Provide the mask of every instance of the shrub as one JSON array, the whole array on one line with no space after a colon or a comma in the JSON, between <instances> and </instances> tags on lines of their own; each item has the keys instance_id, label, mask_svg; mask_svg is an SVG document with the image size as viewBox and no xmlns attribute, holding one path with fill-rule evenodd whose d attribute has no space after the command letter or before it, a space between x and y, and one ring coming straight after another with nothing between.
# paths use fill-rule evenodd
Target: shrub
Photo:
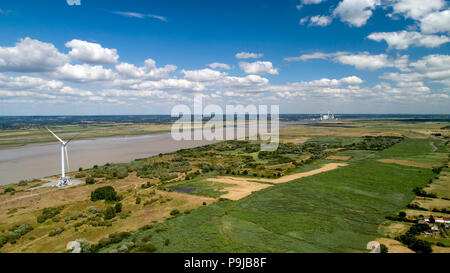
<instances>
[{"instance_id":1,"label":"shrub","mask_svg":"<svg viewBox=\"0 0 450 273\"><path fill-rule=\"evenodd\" d=\"M144 236L141 241L143 242L147 242L152 238L152 234L147 234L149 235Z\"/></svg>"},{"instance_id":2,"label":"shrub","mask_svg":"<svg viewBox=\"0 0 450 273\"><path fill-rule=\"evenodd\" d=\"M18 182L18 186L27 186L28 182L29 181L24 180L20 180L22 181Z\"/></svg>"},{"instance_id":3,"label":"shrub","mask_svg":"<svg viewBox=\"0 0 450 273\"><path fill-rule=\"evenodd\" d=\"M141 199L138 195L138 197L136 197L136 204L140 204L141 203Z\"/></svg>"},{"instance_id":4,"label":"shrub","mask_svg":"<svg viewBox=\"0 0 450 273\"><path fill-rule=\"evenodd\" d=\"M88 208L88 212L89 212L93 214L100 212L99 211L96 207L92 206L89 206Z\"/></svg>"},{"instance_id":5,"label":"shrub","mask_svg":"<svg viewBox=\"0 0 450 273\"><path fill-rule=\"evenodd\" d=\"M16 225L12 228L9 230L9 234L5 236L1 236L0 239L0 247L1 247L8 242L12 244L15 244L17 240L23 236L24 235L33 230L33 227L28 224L24 224L22 225Z\"/></svg>"},{"instance_id":6,"label":"shrub","mask_svg":"<svg viewBox=\"0 0 450 273\"><path fill-rule=\"evenodd\" d=\"M8 242L8 237L6 236L0 236L0 248Z\"/></svg>"},{"instance_id":7,"label":"shrub","mask_svg":"<svg viewBox=\"0 0 450 273\"><path fill-rule=\"evenodd\" d=\"M49 233L50 238L51 237L61 234L64 230L64 228L61 228L59 227Z\"/></svg>"},{"instance_id":8,"label":"shrub","mask_svg":"<svg viewBox=\"0 0 450 273\"><path fill-rule=\"evenodd\" d=\"M114 218L116 215L116 210L112 207L107 207L104 214L104 219L107 220Z\"/></svg>"},{"instance_id":9,"label":"shrub","mask_svg":"<svg viewBox=\"0 0 450 273\"><path fill-rule=\"evenodd\" d=\"M413 191L417 196L424 197L435 198L437 197L436 194L432 193L428 193L424 191L424 190L419 187L417 187L413 189Z\"/></svg>"},{"instance_id":10,"label":"shrub","mask_svg":"<svg viewBox=\"0 0 450 273\"><path fill-rule=\"evenodd\" d=\"M9 188L4 189L4 192L5 194L8 193L14 194L15 193L15 189L11 187L7 187Z\"/></svg>"},{"instance_id":11,"label":"shrub","mask_svg":"<svg viewBox=\"0 0 450 273\"><path fill-rule=\"evenodd\" d=\"M94 178L92 177L87 177L85 181L87 185L88 184L94 184L96 182Z\"/></svg>"},{"instance_id":12,"label":"shrub","mask_svg":"<svg viewBox=\"0 0 450 273\"><path fill-rule=\"evenodd\" d=\"M118 201L119 198L118 197L116 192L113 187L109 186L104 186L106 187L102 187L98 188L91 193L91 201L104 200L109 202L114 201Z\"/></svg>"},{"instance_id":13,"label":"shrub","mask_svg":"<svg viewBox=\"0 0 450 273\"><path fill-rule=\"evenodd\" d=\"M440 174L441 170L442 172L442 167L433 167L432 170L432 172L436 174Z\"/></svg>"},{"instance_id":14,"label":"shrub","mask_svg":"<svg viewBox=\"0 0 450 273\"><path fill-rule=\"evenodd\" d=\"M95 252L96 252L102 248L106 247L112 244L118 243L127 238L132 234L129 232L121 232L119 233L114 233L110 234L107 238L103 238L95 245L91 247L92 251Z\"/></svg>"},{"instance_id":15,"label":"shrub","mask_svg":"<svg viewBox=\"0 0 450 273\"><path fill-rule=\"evenodd\" d=\"M141 227L140 226L139 230L142 231L148 230L153 228L153 225L145 225Z\"/></svg>"},{"instance_id":16,"label":"shrub","mask_svg":"<svg viewBox=\"0 0 450 273\"><path fill-rule=\"evenodd\" d=\"M122 204L120 203L116 203L115 206L115 212L118 213L122 212Z\"/></svg>"},{"instance_id":17,"label":"shrub","mask_svg":"<svg viewBox=\"0 0 450 273\"><path fill-rule=\"evenodd\" d=\"M386 245L382 244L380 244L380 253L388 253L388 249Z\"/></svg>"},{"instance_id":18,"label":"shrub","mask_svg":"<svg viewBox=\"0 0 450 273\"><path fill-rule=\"evenodd\" d=\"M170 240L167 238L166 240L165 238L164 245L167 246L170 244Z\"/></svg>"},{"instance_id":19,"label":"shrub","mask_svg":"<svg viewBox=\"0 0 450 273\"><path fill-rule=\"evenodd\" d=\"M136 250L137 252L152 253L156 251L156 247L151 243L149 242L145 242L147 243L141 243L137 244Z\"/></svg>"},{"instance_id":20,"label":"shrub","mask_svg":"<svg viewBox=\"0 0 450 273\"><path fill-rule=\"evenodd\" d=\"M402 212L399 212L398 216L403 218L406 217L407 214L405 212L401 211Z\"/></svg>"},{"instance_id":21,"label":"shrub","mask_svg":"<svg viewBox=\"0 0 450 273\"><path fill-rule=\"evenodd\" d=\"M171 211L170 214L171 215L173 216L181 214L180 213L180 211L176 209L175 209Z\"/></svg>"},{"instance_id":22,"label":"shrub","mask_svg":"<svg viewBox=\"0 0 450 273\"><path fill-rule=\"evenodd\" d=\"M84 173L77 173L76 175L75 173L75 178L82 178L86 176Z\"/></svg>"},{"instance_id":23,"label":"shrub","mask_svg":"<svg viewBox=\"0 0 450 273\"><path fill-rule=\"evenodd\" d=\"M38 223L42 223L46 221L48 219L50 219L54 217L60 213L64 207L63 206L59 206L59 207L48 208L44 208L42 212L38 217L37 215L37 221Z\"/></svg>"}]
</instances>

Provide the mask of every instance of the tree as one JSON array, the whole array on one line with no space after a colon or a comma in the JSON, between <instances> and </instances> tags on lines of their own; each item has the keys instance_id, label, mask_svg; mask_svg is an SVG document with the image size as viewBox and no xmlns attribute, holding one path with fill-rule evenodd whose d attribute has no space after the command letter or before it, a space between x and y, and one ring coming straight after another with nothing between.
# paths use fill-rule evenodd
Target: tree
<instances>
[{"instance_id":1,"label":"tree","mask_svg":"<svg viewBox=\"0 0 450 273\"><path fill-rule=\"evenodd\" d=\"M107 207L105 211L104 216L105 220L108 220L114 218L116 215L116 210L112 207Z\"/></svg>"},{"instance_id":2,"label":"tree","mask_svg":"<svg viewBox=\"0 0 450 273\"><path fill-rule=\"evenodd\" d=\"M388 249L386 245L382 244L380 244L380 253L388 253Z\"/></svg>"},{"instance_id":3,"label":"tree","mask_svg":"<svg viewBox=\"0 0 450 273\"><path fill-rule=\"evenodd\" d=\"M136 199L136 204L140 204L141 202L141 198L138 196Z\"/></svg>"},{"instance_id":4,"label":"tree","mask_svg":"<svg viewBox=\"0 0 450 273\"><path fill-rule=\"evenodd\" d=\"M416 240L416 241L411 247L411 249L419 253L432 253L432 250L431 243L423 240Z\"/></svg>"},{"instance_id":5,"label":"tree","mask_svg":"<svg viewBox=\"0 0 450 273\"><path fill-rule=\"evenodd\" d=\"M116 203L115 206L115 211L116 213L120 213L122 210L122 204L120 203Z\"/></svg>"},{"instance_id":6,"label":"tree","mask_svg":"<svg viewBox=\"0 0 450 273\"><path fill-rule=\"evenodd\" d=\"M95 179L92 177L87 177L85 181L87 185L88 184L94 184L95 183Z\"/></svg>"},{"instance_id":7,"label":"tree","mask_svg":"<svg viewBox=\"0 0 450 273\"><path fill-rule=\"evenodd\" d=\"M119 197L118 197L116 192L113 187L109 186L104 186L106 187L102 187L98 188L92 192L91 193L91 201L104 200L109 202L114 201L118 201Z\"/></svg>"},{"instance_id":8,"label":"tree","mask_svg":"<svg viewBox=\"0 0 450 273\"><path fill-rule=\"evenodd\" d=\"M399 212L398 216L402 218L405 218L407 214L405 212L401 211L402 212Z\"/></svg>"}]
</instances>

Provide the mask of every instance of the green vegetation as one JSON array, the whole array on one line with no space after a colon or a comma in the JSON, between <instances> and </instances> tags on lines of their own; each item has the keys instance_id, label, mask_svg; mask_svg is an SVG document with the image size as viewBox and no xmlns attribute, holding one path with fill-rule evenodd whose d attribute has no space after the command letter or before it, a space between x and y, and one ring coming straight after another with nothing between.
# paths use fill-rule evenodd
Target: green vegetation
<instances>
[{"instance_id":1,"label":"green vegetation","mask_svg":"<svg viewBox=\"0 0 450 273\"><path fill-rule=\"evenodd\" d=\"M350 166L299 180L277 185L254 193L246 198L236 201L225 200L156 225L155 231L164 225L165 230L160 232L151 231L136 231L130 238L137 239L152 232L151 242L160 250L166 252L213 252L217 251L238 252L342 252L365 251L366 243L377 237L377 228L387 215L408 204L414 196L412 190L416 187L423 187L432 176L432 172L417 168L381 163L371 159L361 159ZM163 245L166 238L170 239L170 245ZM191 238L187 242L184 238Z\"/></svg>"},{"instance_id":2,"label":"green vegetation","mask_svg":"<svg viewBox=\"0 0 450 273\"><path fill-rule=\"evenodd\" d=\"M416 236L423 232L427 231L431 231L431 229L428 224L414 224L406 233L406 234L396 237L396 239L406 245L411 249L419 253L430 253L432 252L432 248L430 243L426 241L422 240L416 238Z\"/></svg>"},{"instance_id":3,"label":"green vegetation","mask_svg":"<svg viewBox=\"0 0 450 273\"><path fill-rule=\"evenodd\" d=\"M33 230L33 227L28 224L25 224L21 225L16 225L10 229L8 234L6 235L0 235L0 248L4 246L7 243L15 244L18 239L19 239L26 234Z\"/></svg>"},{"instance_id":4,"label":"green vegetation","mask_svg":"<svg viewBox=\"0 0 450 273\"><path fill-rule=\"evenodd\" d=\"M95 179L92 177L87 177L85 181L87 185L88 184L94 184L95 183Z\"/></svg>"},{"instance_id":5,"label":"green vegetation","mask_svg":"<svg viewBox=\"0 0 450 273\"><path fill-rule=\"evenodd\" d=\"M40 215L38 216L37 217L37 221L38 223L42 223L46 221L48 219L50 219L54 217L60 213L64 208L64 206L57 206L59 207L48 208L44 208Z\"/></svg>"},{"instance_id":6,"label":"green vegetation","mask_svg":"<svg viewBox=\"0 0 450 273\"><path fill-rule=\"evenodd\" d=\"M120 200L116 192L112 186L106 186L98 188L91 193L91 201L106 200L104 201L111 202Z\"/></svg>"},{"instance_id":7,"label":"green vegetation","mask_svg":"<svg viewBox=\"0 0 450 273\"><path fill-rule=\"evenodd\" d=\"M118 213L122 212L122 204L120 203L116 203L114 208L116 213Z\"/></svg>"},{"instance_id":8,"label":"green vegetation","mask_svg":"<svg viewBox=\"0 0 450 273\"><path fill-rule=\"evenodd\" d=\"M115 217L116 215L116 211L114 207L107 207L105 211L104 216L105 220L109 220Z\"/></svg>"},{"instance_id":9,"label":"green vegetation","mask_svg":"<svg viewBox=\"0 0 450 273\"><path fill-rule=\"evenodd\" d=\"M64 228L61 228L59 227L49 233L48 235L51 237L61 234L64 230Z\"/></svg>"}]
</instances>

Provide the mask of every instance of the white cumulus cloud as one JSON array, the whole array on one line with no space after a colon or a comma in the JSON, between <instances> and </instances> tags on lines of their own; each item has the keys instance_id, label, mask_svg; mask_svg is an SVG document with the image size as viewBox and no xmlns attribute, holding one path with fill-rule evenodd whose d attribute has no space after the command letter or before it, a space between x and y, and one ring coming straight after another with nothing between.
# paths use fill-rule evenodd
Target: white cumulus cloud
<instances>
[{"instance_id":1,"label":"white cumulus cloud","mask_svg":"<svg viewBox=\"0 0 450 273\"><path fill-rule=\"evenodd\" d=\"M360 27L366 24L367 20L372 16L372 10L376 8L378 1L374 0L344 0L339 3L337 7L333 13L335 16L339 17L341 21L347 23L351 26Z\"/></svg>"},{"instance_id":2,"label":"white cumulus cloud","mask_svg":"<svg viewBox=\"0 0 450 273\"><path fill-rule=\"evenodd\" d=\"M445 0L395 0L392 5L394 14L401 14L408 18L412 18L413 19L418 20L431 13L431 12L439 10L445 6Z\"/></svg>"},{"instance_id":3,"label":"white cumulus cloud","mask_svg":"<svg viewBox=\"0 0 450 273\"><path fill-rule=\"evenodd\" d=\"M239 65L242 70L246 73L249 74L264 74L264 73L276 75L279 73L277 69L273 67L272 63L268 61L257 61L252 63L244 62L240 62Z\"/></svg>"},{"instance_id":4,"label":"white cumulus cloud","mask_svg":"<svg viewBox=\"0 0 450 273\"><path fill-rule=\"evenodd\" d=\"M100 64L109 65L116 64L119 57L116 49L103 48L100 44L75 39L70 41L65 44L66 47L71 48L69 55L72 59L80 61L85 63L92 64Z\"/></svg>"},{"instance_id":5,"label":"white cumulus cloud","mask_svg":"<svg viewBox=\"0 0 450 273\"><path fill-rule=\"evenodd\" d=\"M229 70L231 68L228 64L216 62L209 64L208 66L214 69L218 69L219 68Z\"/></svg>"},{"instance_id":6,"label":"white cumulus cloud","mask_svg":"<svg viewBox=\"0 0 450 273\"><path fill-rule=\"evenodd\" d=\"M144 67L138 67L132 64L127 63L123 62L115 66L116 71L122 76L127 78L140 79L157 79L168 78L170 73L176 70L178 68L174 65L166 65L163 67L157 67L156 62L152 59L147 59L144 63Z\"/></svg>"},{"instance_id":7,"label":"white cumulus cloud","mask_svg":"<svg viewBox=\"0 0 450 273\"><path fill-rule=\"evenodd\" d=\"M259 58L263 57L263 54L261 53L242 52L235 54L235 56L236 58L240 59L255 58Z\"/></svg>"},{"instance_id":8,"label":"white cumulus cloud","mask_svg":"<svg viewBox=\"0 0 450 273\"><path fill-rule=\"evenodd\" d=\"M56 68L69 62L69 58L64 54L60 53L52 43L46 43L26 37L27 38L22 39L13 47L0 47L0 71L11 72L42 72L55 70Z\"/></svg>"},{"instance_id":9,"label":"white cumulus cloud","mask_svg":"<svg viewBox=\"0 0 450 273\"><path fill-rule=\"evenodd\" d=\"M186 79L194 81L215 81L226 76L228 74L226 73L207 68L206 69L198 70L183 70L181 71L185 76Z\"/></svg>"},{"instance_id":10,"label":"white cumulus cloud","mask_svg":"<svg viewBox=\"0 0 450 273\"><path fill-rule=\"evenodd\" d=\"M440 46L443 44L450 42L450 38L444 35L439 36L437 35L425 35L421 33L412 31L413 32L405 31L400 31L396 32L379 32L370 34L367 38L380 42L380 41L385 40L388 45L389 50L393 48L400 50L408 49L409 45L421 46L429 48L435 48Z\"/></svg>"},{"instance_id":11,"label":"white cumulus cloud","mask_svg":"<svg viewBox=\"0 0 450 273\"><path fill-rule=\"evenodd\" d=\"M326 16L318 15L316 16L312 16L310 19L309 27L310 26L325 26L329 25L332 21L332 19L330 16Z\"/></svg>"},{"instance_id":12,"label":"white cumulus cloud","mask_svg":"<svg viewBox=\"0 0 450 273\"><path fill-rule=\"evenodd\" d=\"M420 21L420 27L423 33L432 33L445 32L450 33L450 10L443 10L445 11L431 13L429 14Z\"/></svg>"}]
</instances>

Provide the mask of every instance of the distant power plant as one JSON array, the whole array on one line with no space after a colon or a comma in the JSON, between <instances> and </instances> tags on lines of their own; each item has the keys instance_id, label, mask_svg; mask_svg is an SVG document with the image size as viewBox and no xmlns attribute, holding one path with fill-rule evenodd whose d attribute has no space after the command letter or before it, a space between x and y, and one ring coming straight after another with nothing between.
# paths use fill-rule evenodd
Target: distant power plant
<instances>
[{"instance_id":1,"label":"distant power plant","mask_svg":"<svg viewBox=\"0 0 450 273\"><path fill-rule=\"evenodd\" d=\"M321 112L320 116L320 120L337 120L337 117L336 119L333 113L330 113L330 111L328 111L328 114L322 114Z\"/></svg>"}]
</instances>

